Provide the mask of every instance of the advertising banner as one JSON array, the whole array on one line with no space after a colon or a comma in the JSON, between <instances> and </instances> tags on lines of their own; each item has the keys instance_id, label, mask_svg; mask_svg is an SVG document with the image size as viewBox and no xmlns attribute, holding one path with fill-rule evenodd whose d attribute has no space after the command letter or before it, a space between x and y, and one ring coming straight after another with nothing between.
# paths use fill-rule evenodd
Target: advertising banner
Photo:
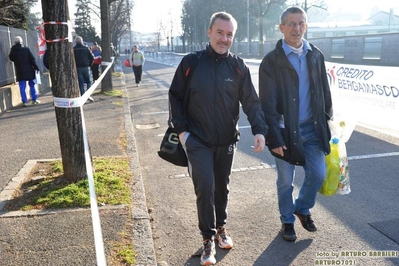
<instances>
[{"instance_id":1,"label":"advertising banner","mask_svg":"<svg viewBox=\"0 0 399 266\"><path fill-rule=\"evenodd\" d=\"M398 136L399 134L399 67L393 67L355 65L326 62L326 68L331 90L333 101L334 115L344 116L348 122L353 123L391 133Z\"/></svg>"}]
</instances>

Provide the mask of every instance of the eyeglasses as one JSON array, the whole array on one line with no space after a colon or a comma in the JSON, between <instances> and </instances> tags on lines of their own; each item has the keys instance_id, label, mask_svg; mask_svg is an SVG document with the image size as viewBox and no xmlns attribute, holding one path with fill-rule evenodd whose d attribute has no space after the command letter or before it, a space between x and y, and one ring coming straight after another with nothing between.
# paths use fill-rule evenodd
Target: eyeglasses
<instances>
[{"instance_id":1,"label":"eyeglasses","mask_svg":"<svg viewBox=\"0 0 399 266\"><path fill-rule=\"evenodd\" d=\"M291 27L292 28L297 28L298 26L302 29L306 27L305 26L308 24L304 22L301 22L298 24L294 22L290 22L290 23L284 25Z\"/></svg>"}]
</instances>

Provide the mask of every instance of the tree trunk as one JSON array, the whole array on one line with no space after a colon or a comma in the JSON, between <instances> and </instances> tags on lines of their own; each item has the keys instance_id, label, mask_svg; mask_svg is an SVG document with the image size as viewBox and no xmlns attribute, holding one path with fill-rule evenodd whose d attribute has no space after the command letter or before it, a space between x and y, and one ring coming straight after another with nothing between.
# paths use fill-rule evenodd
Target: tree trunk
<instances>
[{"instance_id":1,"label":"tree trunk","mask_svg":"<svg viewBox=\"0 0 399 266\"><path fill-rule=\"evenodd\" d=\"M101 28L102 50L102 60L106 62L110 62L111 60L111 42L109 24L109 4L108 0L100 0L101 18ZM111 71L108 71L106 75L104 77L101 83L101 92L103 93L107 91L112 91L113 89L112 84L112 80ZM102 66L102 69L104 72L107 66Z\"/></svg>"},{"instance_id":2,"label":"tree trunk","mask_svg":"<svg viewBox=\"0 0 399 266\"><path fill-rule=\"evenodd\" d=\"M84 151L82 120L81 108L63 108L55 107L55 111L61 150L64 177L71 182L80 180L86 177L86 169ZM72 41L68 39L63 41L47 42L50 70L52 85L53 96L61 98L76 98L80 97L75 59L73 50ZM42 10L44 22L65 22L69 21L68 0L42 0ZM50 25L44 26L47 41L68 37L68 25Z\"/></svg>"}]
</instances>

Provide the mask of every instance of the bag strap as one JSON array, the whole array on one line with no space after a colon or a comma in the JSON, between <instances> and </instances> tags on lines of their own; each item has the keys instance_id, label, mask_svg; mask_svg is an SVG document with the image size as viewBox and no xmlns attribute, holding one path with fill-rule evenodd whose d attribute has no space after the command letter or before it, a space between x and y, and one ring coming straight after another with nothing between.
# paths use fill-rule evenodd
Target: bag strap
<instances>
[{"instance_id":1,"label":"bag strap","mask_svg":"<svg viewBox=\"0 0 399 266\"><path fill-rule=\"evenodd\" d=\"M184 109L185 110L186 110L188 102L187 99L188 99L189 91L189 85L191 80L192 74L198 64L198 60L203 53L205 51L197 51L195 52L190 54L189 59L189 65L187 69L185 71L185 93L183 101Z\"/></svg>"}]
</instances>

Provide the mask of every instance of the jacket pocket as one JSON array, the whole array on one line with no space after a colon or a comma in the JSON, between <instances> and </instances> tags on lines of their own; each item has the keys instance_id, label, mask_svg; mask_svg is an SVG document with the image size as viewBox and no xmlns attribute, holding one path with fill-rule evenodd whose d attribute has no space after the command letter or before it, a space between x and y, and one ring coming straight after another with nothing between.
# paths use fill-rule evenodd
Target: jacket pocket
<instances>
[{"instance_id":1,"label":"jacket pocket","mask_svg":"<svg viewBox=\"0 0 399 266\"><path fill-rule=\"evenodd\" d=\"M269 150L274 157L288 161L290 157L289 140L288 133L286 128L281 128L281 134L283 138L285 144L286 150L283 150L284 154L283 156L280 155L272 151L272 148L269 147Z\"/></svg>"}]
</instances>

